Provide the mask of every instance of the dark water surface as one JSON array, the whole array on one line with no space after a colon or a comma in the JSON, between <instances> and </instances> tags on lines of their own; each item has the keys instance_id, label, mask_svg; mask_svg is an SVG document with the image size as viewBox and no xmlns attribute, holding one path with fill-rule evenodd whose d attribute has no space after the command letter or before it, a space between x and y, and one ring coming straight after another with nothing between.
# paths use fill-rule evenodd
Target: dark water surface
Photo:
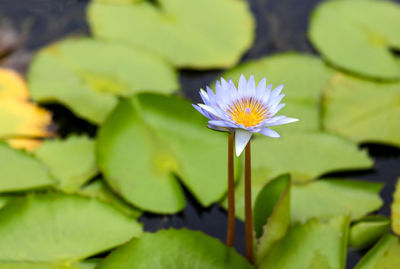
<instances>
[{"instance_id":1,"label":"dark water surface","mask_svg":"<svg viewBox=\"0 0 400 269\"><path fill-rule=\"evenodd\" d=\"M14 28L17 38L12 38L8 49L1 48L4 41L4 32L0 31L0 55L3 59L2 65L10 66L24 72L31 57L35 51L45 45L65 37L90 34L85 19L85 10L88 0L0 0L0 25L8 25L7 29ZM310 13L321 0L249 0L252 11L255 15L257 23L256 39L252 47L243 58L243 60L255 59L279 52L295 51L316 54L307 39L306 34ZM139 219L144 223L145 230L150 231L171 227L184 227L195 230L200 230L214 237L225 240L226 212L217 205L213 205L209 208L202 208L186 190L187 206L181 213L174 215L156 215L147 213ZM375 166L373 170L361 173L340 173L328 175L346 178L363 179L386 183L381 194L386 204L377 212L389 217L394 187L397 179L400 175L400 149L385 146L368 144L361 146L368 149L369 153L375 160ZM54 112L54 119L58 126L59 133L63 136L73 133L80 133L84 132L94 135L97 128L77 118L64 108L57 105L50 105L46 107ZM195 101L199 101L197 94L198 90L217 78L224 70L199 71L182 70L180 78L183 89L184 95ZM235 247L240 253L244 253L244 224L237 220L237 226ZM350 251L348 257L347 268L352 268L364 253L360 252Z\"/></svg>"}]
</instances>

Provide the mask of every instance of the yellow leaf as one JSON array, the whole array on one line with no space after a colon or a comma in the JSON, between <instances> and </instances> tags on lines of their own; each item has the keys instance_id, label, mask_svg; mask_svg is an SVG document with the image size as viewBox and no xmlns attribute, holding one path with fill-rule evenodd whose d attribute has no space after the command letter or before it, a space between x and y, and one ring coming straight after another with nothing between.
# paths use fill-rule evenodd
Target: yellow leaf
<instances>
[{"instance_id":1,"label":"yellow leaf","mask_svg":"<svg viewBox=\"0 0 400 269\"><path fill-rule=\"evenodd\" d=\"M25 82L19 74L11 70L3 69L0 68L0 139L6 140L11 146L28 150L32 150L40 145L40 140L37 139L51 136L52 135L47 129L51 122L51 113L44 109L29 101L29 93Z\"/></svg>"},{"instance_id":2,"label":"yellow leaf","mask_svg":"<svg viewBox=\"0 0 400 269\"><path fill-rule=\"evenodd\" d=\"M27 89L26 84L23 79L17 72L11 70L5 69L1 69L0 67L0 99L6 98L8 97L12 98L29 99L29 94Z\"/></svg>"}]
</instances>

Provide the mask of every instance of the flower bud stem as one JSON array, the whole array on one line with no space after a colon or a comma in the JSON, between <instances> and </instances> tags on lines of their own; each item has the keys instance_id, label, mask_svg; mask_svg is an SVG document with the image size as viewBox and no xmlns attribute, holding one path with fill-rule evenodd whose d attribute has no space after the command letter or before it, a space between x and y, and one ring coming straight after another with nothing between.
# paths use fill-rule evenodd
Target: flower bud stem
<instances>
[{"instance_id":1,"label":"flower bud stem","mask_svg":"<svg viewBox=\"0 0 400 269\"><path fill-rule=\"evenodd\" d=\"M249 262L253 264L253 222L252 210L251 187L251 152L250 148L251 146L249 141L245 149L245 235L246 257Z\"/></svg>"},{"instance_id":2,"label":"flower bud stem","mask_svg":"<svg viewBox=\"0 0 400 269\"><path fill-rule=\"evenodd\" d=\"M226 244L228 247L232 247L234 245L235 229L235 204L234 189L235 185L234 178L234 133L230 131L228 139L228 222Z\"/></svg>"}]
</instances>

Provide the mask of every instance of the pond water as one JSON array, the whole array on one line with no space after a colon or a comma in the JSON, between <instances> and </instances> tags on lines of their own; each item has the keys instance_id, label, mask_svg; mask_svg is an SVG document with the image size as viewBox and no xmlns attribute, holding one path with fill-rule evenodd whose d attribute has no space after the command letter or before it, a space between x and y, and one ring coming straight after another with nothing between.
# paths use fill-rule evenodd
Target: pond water
<instances>
[{"instance_id":1,"label":"pond water","mask_svg":"<svg viewBox=\"0 0 400 269\"><path fill-rule=\"evenodd\" d=\"M61 1L47 0L0 0L0 25L9 25L0 31L0 54L3 58L1 64L15 68L23 72L26 68L32 55L40 48L45 45L65 37L90 34L85 19L85 10L88 0L65 0ZM257 21L256 39L254 44L242 60L254 59L279 52L296 51L316 54L307 39L306 34L310 12L321 0L304 0L300 1L286 0L273 1L259 0L249 0L250 4ZM200 206L190 194L186 191L187 206L183 212L175 215L161 215L146 214L139 219L144 223L145 230L152 231L169 227L185 227L196 230L200 230L223 241L225 237L226 219L226 213L217 204L205 209ZM385 204L378 213L390 216L390 205L396 180L400 173L400 150L395 148L375 145L364 145L375 159L375 170L363 173L345 173L329 175L346 178L364 179L386 183L382 193ZM182 69L180 79L185 96L199 102L198 89L213 81L224 70L196 71ZM95 134L96 127L78 119L65 109L56 105L46 106L53 111L58 130L61 135L65 136L72 132ZM235 246L240 253L244 253L244 224L238 221ZM363 254L358 252L349 252L348 263L348 268L352 268ZM4 31L12 32L11 28L15 30L17 40L11 35L5 35ZM1 46L8 42L12 45L5 49ZM5 42L4 37L9 37Z\"/></svg>"}]
</instances>

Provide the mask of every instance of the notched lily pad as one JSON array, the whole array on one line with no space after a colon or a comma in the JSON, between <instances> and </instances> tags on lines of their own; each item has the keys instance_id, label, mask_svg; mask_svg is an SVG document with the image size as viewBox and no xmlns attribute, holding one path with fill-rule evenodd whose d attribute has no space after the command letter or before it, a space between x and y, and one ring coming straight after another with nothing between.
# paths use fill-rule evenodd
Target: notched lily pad
<instances>
[{"instance_id":1,"label":"notched lily pad","mask_svg":"<svg viewBox=\"0 0 400 269\"><path fill-rule=\"evenodd\" d=\"M246 1L228 0L208 0L196 1L176 0L142 1L137 3L115 4L108 4L104 1L92 1L88 9L89 24L94 35L98 38L128 44L132 46L150 51L165 58L176 66L206 69L207 68L221 68L233 66L250 46L253 40L254 22Z\"/></svg>"},{"instance_id":2,"label":"notched lily pad","mask_svg":"<svg viewBox=\"0 0 400 269\"><path fill-rule=\"evenodd\" d=\"M400 5L387 1L360 0L339 0L335 1L327 1L318 6L312 16L309 32L309 36L313 44L317 49L329 62L338 67L361 75L381 79L400 79L400 66L395 56L390 50L391 48L400 49L400 36L397 31L400 27Z\"/></svg>"},{"instance_id":3,"label":"notched lily pad","mask_svg":"<svg viewBox=\"0 0 400 269\"><path fill-rule=\"evenodd\" d=\"M98 170L95 161L95 148L94 141L86 136L71 136L64 140L60 139L46 140L39 148L35 150L34 155L46 165L53 176L57 179L59 183L57 187L62 190L68 192L72 192L76 191L85 183L97 174Z\"/></svg>"},{"instance_id":4,"label":"notched lily pad","mask_svg":"<svg viewBox=\"0 0 400 269\"><path fill-rule=\"evenodd\" d=\"M143 213L139 209L135 208L128 204L119 197L113 192L109 188L102 180L99 179L85 186L80 190L78 192L79 194L95 198L110 204L117 208L122 212L133 217L137 218Z\"/></svg>"},{"instance_id":5,"label":"notched lily pad","mask_svg":"<svg viewBox=\"0 0 400 269\"><path fill-rule=\"evenodd\" d=\"M256 264L260 264L273 246L278 241L286 234L291 222L290 219L290 194L291 184L289 175L283 175L269 182L260 192L257 197L254 208L254 224L256 235L258 238L256 248Z\"/></svg>"},{"instance_id":6,"label":"notched lily pad","mask_svg":"<svg viewBox=\"0 0 400 269\"><path fill-rule=\"evenodd\" d=\"M379 183L356 180L334 179L322 179L310 183L294 185L292 189L291 209L293 222L303 222L314 217L321 219L328 219L337 215L347 215L353 220L358 219L380 208L384 204L379 194L383 185Z\"/></svg>"},{"instance_id":7,"label":"notched lily pad","mask_svg":"<svg viewBox=\"0 0 400 269\"><path fill-rule=\"evenodd\" d=\"M128 269L132 268L139 269L163 269L168 268L181 269L185 269L189 268L194 269L249 269L255 268L249 264L246 259L238 254L233 248L229 248L225 246L218 240L196 231L183 230L161 230L154 234L146 233L139 239L134 239L114 252L100 263L97 269Z\"/></svg>"},{"instance_id":8,"label":"notched lily pad","mask_svg":"<svg viewBox=\"0 0 400 269\"><path fill-rule=\"evenodd\" d=\"M397 123L400 116L400 83L380 83L363 80L338 73L330 85L326 88L323 103L323 124L326 130L343 135L356 142L368 142L383 143L400 147L400 124Z\"/></svg>"},{"instance_id":9,"label":"notched lily pad","mask_svg":"<svg viewBox=\"0 0 400 269\"><path fill-rule=\"evenodd\" d=\"M118 102L118 96L128 96L139 91L150 91L170 93L178 88L177 74L169 65L156 56L140 50L114 43L103 42L87 38L80 39L70 39L49 46L38 53L33 60L29 72L29 86L33 99L39 102L55 102L63 104L73 111L76 115L96 124L102 123Z\"/></svg>"},{"instance_id":10,"label":"notched lily pad","mask_svg":"<svg viewBox=\"0 0 400 269\"><path fill-rule=\"evenodd\" d=\"M185 202L182 189L175 175L179 176L183 183L204 207L223 198L227 188L226 174L227 134L210 130L205 127L207 123L204 117L193 108L189 102L177 97L142 93L122 101L100 129L97 142L97 156L98 164L108 184L126 200L141 209L159 213L173 213L183 209Z\"/></svg>"},{"instance_id":11,"label":"notched lily pad","mask_svg":"<svg viewBox=\"0 0 400 269\"><path fill-rule=\"evenodd\" d=\"M368 247L377 241L382 235L390 230L390 221L388 218L381 216L368 216L359 220L353 224L350 230L349 246L355 248L363 248Z\"/></svg>"},{"instance_id":12,"label":"notched lily pad","mask_svg":"<svg viewBox=\"0 0 400 269\"><path fill-rule=\"evenodd\" d=\"M326 268L333 269L345 268L347 239L349 220L345 217L336 217L326 222L322 222L314 219L304 224L297 224L290 229L286 236L273 246L271 250L265 258L259 268L262 269L272 268L277 269L318 269Z\"/></svg>"},{"instance_id":13,"label":"notched lily pad","mask_svg":"<svg viewBox=\"0 0 400 269\"><path fill-rule=\"evenodd\" d=\"M47 167L42 163L29 154L21 150L14 149L5 144L0 142L0 192L7 192L20 191L32 189L48 187L56 184L56 182L47 171Z\"/></svg>"},{"instance_id":14,"label":"notched lily pad","mask_svg":"<svg viewBox=\"0 0 400 269\"><path fill-rule=\"evenodd\" d=\"M389 269L400 268L400 239L397 237L388 233L381 238L381 239L361 260L353 269Z\"/></svg>"},{"instance_id":15,"label":"notched lily pad","mask_svg":"<svg viewBox=\"0 0 400 269\"><path fill-rule=\"evenodd\" d=\"M129 217L112 207L98 200L74 195L68 195L56 193L51 193L44 195L32 195L10 202L0 210L0 263L30 263L35 262L53 264L72 264L85 258L115 247L128 241L133 237L141 236L142 229L135 219Z\"/></svg>"}]
</instances>

